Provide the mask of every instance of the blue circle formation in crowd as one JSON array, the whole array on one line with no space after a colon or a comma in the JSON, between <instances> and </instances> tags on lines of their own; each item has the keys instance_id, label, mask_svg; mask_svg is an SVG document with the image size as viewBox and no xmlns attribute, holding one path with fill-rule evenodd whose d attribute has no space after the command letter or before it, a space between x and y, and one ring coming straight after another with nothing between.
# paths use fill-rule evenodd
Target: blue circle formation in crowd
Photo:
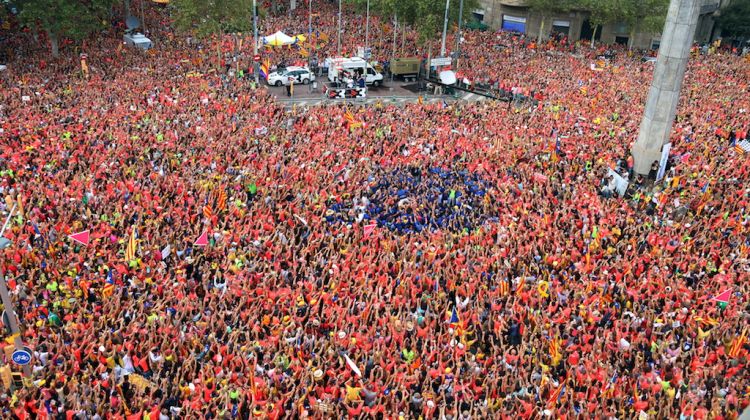
<instances>
[{"instance_id":1,"label":"blue circle formation in crowd","mask_svg":"<svg viewBox=\"0 0 750 420\"><path fill-rule=\"evenodd\" d=\"M478 174L465 170L450 170L436 167L425 169L417 167L409 167L396 169L378 176L374 175L369 176L368 193L358 197L337 202L330 201L325 218L331 223L368 223L376 222L379 227L384 227L401 235L421 232L427 230L447 230L455 233L468 232L495 218L490 199L492 186Z\"/></svg>"}]
</instances>

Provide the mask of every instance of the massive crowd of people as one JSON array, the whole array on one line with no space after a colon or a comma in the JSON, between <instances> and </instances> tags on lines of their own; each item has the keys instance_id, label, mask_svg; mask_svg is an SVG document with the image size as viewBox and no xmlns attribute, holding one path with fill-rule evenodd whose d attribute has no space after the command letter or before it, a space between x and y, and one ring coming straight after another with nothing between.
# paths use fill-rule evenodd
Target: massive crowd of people
<instances>
[{"instance_id":1,"label":"massive crowd of people","mask_svg":"<svg viewBox=\"0 0 750 420\"><path fill-rule=\"evenodd\" d=\"M466 31L463 52L473 65L465 70L502 84L541 92L537 105L493 102L346 108L334 105L286 111L263 89L225 72L165 26L152 54L121 47L113 32L87 44L88 75L81 74L78 55L68 53L56 61L32 50L31 35L20 33L8 39L24 49L0 76L0 211L13 212L4 236L12 241L0 260L23 329L22 340L34 352L27 384L0 394L0 417L24 419L311 418L461 419L478 418L734 418L750 401L747 330L750 325L750 194L748 158L732 146L747 135L750 63L727 54L697 56L690 61L673 136L669 168L661 181L628 173L630 147L635 140L653 66L621 51L598 72L590 69L599 52L580 45L574 55L558 44L532 49L520 35ZM625 197L600 195L600 182L609 169L618 169L631 182ZM86 246L67 237L87 229L92 237ZM4 342L3 364L11 364L12 338ZM374 33L375 45L388 43L387 33ZM335 21L321 15L328 30Z\"/></svg>"}]
</instances>

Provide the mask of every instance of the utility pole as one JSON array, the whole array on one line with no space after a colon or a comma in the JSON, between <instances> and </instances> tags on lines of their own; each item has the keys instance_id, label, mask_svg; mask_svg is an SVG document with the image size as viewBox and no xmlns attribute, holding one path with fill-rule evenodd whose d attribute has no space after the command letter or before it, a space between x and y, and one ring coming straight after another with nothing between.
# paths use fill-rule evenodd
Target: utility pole
<instances>
[{"instance_id":1,"label":"utility pole","mask_svg":"<svg viewBox=\"0 0 750 420\"><path fill-rule=\"evenodd\" d=\"M339 0L338 21L337 43L337 56L341 58L341 29L342 7L342 0Z\"/></svg>"},{"instance_id":2,"label":"utility pole","mask_svg":"<svg viewBox=\"0 0 750 420\"><path fill-rule=\"evenodd\" d=\"M258 39L257 16L257 0L253 0L253 33L254 31L253 40L253 49L254 59L258 54ZM254 72L256 87L259 85L259 62L254 60Z\"/></svg>"},{"instance_id":3,"label":"utility pole","mask_svg":"<svg viewBox=\"0 0 750 420\"><path fill-rule=\"evenodd\" d=\"M312 39L311 35L312 29L312 0L308 0L309 9L308 26L308 36L307 40L309 52L308 55L308 68L309 70L311 66L312 52L313 54L312 47Z\"/></svg>"},{"instance_id":4,"label":"utility pole","mask_svg":"<svg viewBox=\"0 0 750 420\"><path fill-rule=\"evenodd\" d=\"M144 1L146 0L141 0L140 3L142 25L144 34L148 31L147 30L145 19L144 8Z\"/></svg>"},{"instance_id":5,"label":"utility pole","mask_svg":"<svg viewBox=\"0 0 750 420\"><path fill-rule=\"evenodd\" d=\"M396 51L395 53L398 22L397 13L394 13L394 21L393 34L392 53L389 68L389 70L391 74L391 81L393 81L392 65L393 65L395 59Z\"/></svg>"},{"instance_id":6,"label":"utility pole","mask_svg":"<svg viewBox=\"0 0 750 420\"><path fill-rule=\"evenodd\" d=\"M369 29L370 9L370 0L367 0L366 19L366 33L365 46L365 50L366 52L369 46Z\"/></svg>"},{"instance_id":7,"label":"utility pole","mask_svg":"<svg viewBox=\"0 0 750 420\"><path fill-rule=\"evenodd\" d=\"M450 4L450 0L446 0L446 4L444 22L444 23L441 46L441 57L444 57L446 53L446 38L448 22L448 16Z\"/></svg>"},{"instance_id":8,"label":"utility pole","mask_svg":"<svg viewBox=\"0 0 750 420\"><path fill-rule=\"evenodd\" d=\"M0 273L0 295L7 318L11 333L14 337L14 346L15 350L23 350L24 348L15 308L8 290L5 278L4 273ZM17 205L14 204L6 220L4 225L0 231L0 250L6 248L12 244L8 239L3 237L3 235L15 210ZM23 366L24 377L31 377L31 367L29 363Z\"/></svg>"},{"instance_id":9,"label":"utility pole","mask_svg":"<svg viewBox=\"0 0 750 420\"><path fill-rule=\"evenodd\" d=\"M456 57L456 72L458 69L460 58L460 44L462 36L462 28L463 12L464 0L460 0L459 6L458 29L456 37L456 47L455 51Z\"/></svg>"}]
</instances>

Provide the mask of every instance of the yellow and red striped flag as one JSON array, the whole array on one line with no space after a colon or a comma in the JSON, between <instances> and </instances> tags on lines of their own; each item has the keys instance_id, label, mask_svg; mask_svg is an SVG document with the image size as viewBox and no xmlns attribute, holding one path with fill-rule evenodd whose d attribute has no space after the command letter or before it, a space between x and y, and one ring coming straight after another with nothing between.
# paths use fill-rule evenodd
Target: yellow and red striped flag
<instances>
[{"instance_id":1,"label":"yellow and red striped flag","mask_svg":"<svg viewBox=\"0 0 750 420\"><path fill-rule=\"evenodd\" d=\"M136 228L134 227L128 241L125 253L125 261L131 261L135 259L137 242L136 235Z\"/></svg>"},{"instance_id":2,"label":"yellow and red striped flag","mask_svg":"<svg viewBox=\"0 0 750 420\"><path fill-rule=\"evenodd\" d=\"M510 292L509 287L509 281L507 280L502 280L500 281L499 290L500 296L505 296L509 295Z\"/></svg>"},{"instance_id":3,"label":"yellow and red striped flag","mask_svg":"<svg viewBox=\"0 0 750 420\"><path fill-rule=\"evenodd\" d=\"M347 122L351 124L355 122L355 118L351 111L350 110L346 110L344 117Z\"/></svg>"},{"instance_id":4,"label":"yellow and red striped flag","mask_svg":"<svg viewBox=\"0 0 750 420\"><path fill-rule=\"evenodd\" d=\"M213 212L210 206L208 205L207 205L203 207L203 211L202 211L205 218L209 219L213 216Z\"/></svg>"},{"instance_id":5,"label":"yellow and red striped flag","mask_svg":"<svg viewBox=\"0 0 750 420\"><path fill-rule=\"evenodd\" d=\"M562 359L560 339L556 338L549 341L549 350L552 361L552 366L557 366Z\"/></svg>"},{"instance_id":6,"label":"yellow and red striped flag","mask_svg":"<svg viewBox=\"0 0 750 420\"><path fill-rule=\"evenodd\" d=\"M525 273L523 278L522 276L519 281L516 289L515 292L516 297L520 297L522 295L524 287L525 279Z\"/></svg>"},{"instance_id":7,"label":"yellow and red striped flag","mask_svg":"<svg viewBox=\"0 0 750 420\"><path fill-rule=\"evenodd\" d=\"M227 195L225 190L223 186L220 186L218 191L217 194L216 206L217 212L220 212L225 210L227 206Z\"/></svg>"},{"instance_id":8,"label":"yellow and red striped flag","mask_svg":"<svg viewBox=\"0 0 750 420\"><path fill-rule=\"evenodd\" d=\"M556 390L552 392L547 402L547 408L554 408L560 397L566 385L567 380L569 376L569 372L561 381L558 386Z\"/></svg>"},{"instance_id":9,"label":"yellow and red striped flag","mask_svg":"<svg viewBox=\"0 0 750 420\"><path fill-rule=\"evenodd\" d=\"M734 340L731 345L728 352L728 356L732 358L738 358L747 338L747 329L744 329L741 335Z\"/></svg>"},{"instance_id":10,"label":"yellow and red striped flag","mask_svg":"<svg viewBox=\"0 0 750 420\"><path fill-rule=\"evenodd\" d=\"M114 284L107 283L101 290L102 298L106 298L112 295L114 292L115 287Z\"/></svg>"}]
</instances>

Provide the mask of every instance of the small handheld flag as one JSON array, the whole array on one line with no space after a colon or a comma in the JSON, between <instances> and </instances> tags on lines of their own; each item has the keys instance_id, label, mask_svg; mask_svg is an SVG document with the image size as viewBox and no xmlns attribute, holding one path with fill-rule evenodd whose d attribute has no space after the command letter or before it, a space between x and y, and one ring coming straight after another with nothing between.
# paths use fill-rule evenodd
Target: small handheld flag
<instances>
[{"instance_id":1,"label":"small handheld flag","mask_svg":"<svg viewBox=\"0 0 750 420\"><path fill-rule=\"evenodd\" d=\"M364 237L368 237L372 234L374 230L377 225L376 223L371 223L373 224L365 225L364 228Z\"/></svg>"},{"instance_id":2,"label":"small handheld flag","mask_svg":"<svg viewBox=\"0 0 750 420\"><path fill-rule=\"evenodd\" d=\"M136 249L136 230L134 227L128 241L125 254L125 261L131 261L135 259Z\"/></svg>"},{"instance_id":3,"label":"small handheld flag","mask_svg":"<svg viewBox=\"0 0 750 420\"><path fill-rule=\"evenodd\" d=\"M68 237L74 241L75 241L83 245L88 246L89 245L90 237L89 230L86 230L81 232L69 235Z\"/></svg>"},{"instance_id":4,"label":"small handheld flag","mask_svg":"<svg viewBox=\"0 0 750 420\"><path fill-rule=\"evenodd\" d=\"M260 67L259 73L262 79L267 79L268 77L269 72L270 68L270 63L267 58Z\"/></svg>"},{"instance_id":5,"label":"small handheld flag","mask_svg":"<svg viewBox=\"0 0 750 420\"><path fill-rule=\"evenodd\" d=\"M204 231L200 236L194 243L195 246L207 246L208 244L208 236L207 232Z\"/></svg>"},{"instance_id":6,"label":"small handheld flag","mask_svg":"<svg viewBox=\"0 0 750 420\"><path fill-rule=\"evenodd\" d=\"M732 290L728 289L711 299L718 302L720 308L723 309L728 305L729 298L731 297Z\"/></svg>"},{"instance_id":7,"label":"small handheld flag","mask_svg":"<svg viewBox=\"0 0 750 420\"><path fill-rule=\"evenodd\" d=\"M455 306L452 311L452 312L450 320L450 324L458 324L460 320L456 309Z\"/></svg>"},{"instance_id":8,"label":"small handheld flag","mask_svg":"<svg viewBox=\"0 0 750 420\"><path fill-rule=\"evenodd\" d=\"M565 389L566 384L565 383L561 383L557 388L550 396L547 403L548 407L551 408L555 407L561 396Z\"/></svg>"},{"instance_id":9,"label":"small handheld flag","mask_svg":"<svg viewBox=\"0 0 750 420\"><path fill-rule=\"evenodd\" d=\"M741 335L734 340L731 345L727 353L728 356L732 358L736 358L739 356L747 338L747 329L744 329Z\"/></svg>"},{"instance_id":10,"label":"small handheld flag","mask_svg":"<svg viewBox=\"0 0 750 420\"><path fill-rule=\"evenodd\" d=\"M362 377L362 373L361 371L355 363L350 359L348 355L344 354L344 358L345 358L347 364L357 376Z\"/></svg>"}]
</instances>

